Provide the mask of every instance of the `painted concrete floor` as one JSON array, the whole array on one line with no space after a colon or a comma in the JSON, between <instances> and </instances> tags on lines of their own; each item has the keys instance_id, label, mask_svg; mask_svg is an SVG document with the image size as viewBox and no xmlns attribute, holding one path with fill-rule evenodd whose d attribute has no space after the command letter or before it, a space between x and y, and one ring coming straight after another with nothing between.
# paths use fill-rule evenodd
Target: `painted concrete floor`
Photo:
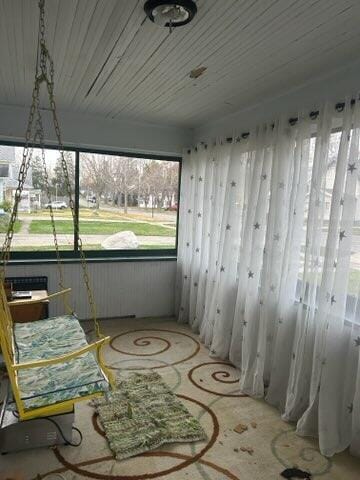
<instances>
[{"instance_id":1,"label":"painted concrete floor","mask_svg":"<svg viewBox=\"0 0 360 480\"><path fill-rule=\"evenodd\" d=\"M201 480L257 480L280 479L280 473L285 467L295 466L313 473L313 478L324 480L360 480L360 461L343 452L329 460L319 453L316 440L298 437L294 432L294 427L282 421L278 412L264 402L241 395L237 388L237 371L227 363L209 358L207 351L198 341L197 336L186 327L167 319L127 319L102 321L103 332L112 336L112 342L105 352L106 360L119 375L126 374L131 370L155 369L179 396L191 412L199 418L208 435L207 441L194 444L179 444L167 445L155 451L121 462L114 459L91 407L85 401L76 407L75 425L82 431L84 438L80 447L61 446L55 449L36 449L5 455L0 458L0 480L11 478L18 480L46 479L51 480L99 479L104 480L143 480L154 478ZM248 429L240 433L234 431L240 425Z\"/></svg>"}]
</instances>

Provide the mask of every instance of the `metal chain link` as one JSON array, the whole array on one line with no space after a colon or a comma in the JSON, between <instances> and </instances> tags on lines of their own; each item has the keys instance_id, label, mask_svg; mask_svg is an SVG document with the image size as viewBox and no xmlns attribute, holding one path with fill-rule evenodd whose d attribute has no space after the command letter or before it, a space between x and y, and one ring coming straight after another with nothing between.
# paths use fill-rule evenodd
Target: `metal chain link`
<instances>
[{"instance_id":1,"label":"metal chain link","mask_svg":"<svg viewBox=\"0 0 360 480\"><path fill-rule=\"evenodd\" d=\"M84 282L86 287L88 299L95 326L96 335L99 337L103 336L100 331L100 327L97 320L97 316L96 305L90 283L90 277L88 271L85 255L83 249L83 245L78 230L78 226L75 213L75 205L72 193L67 164L66 162L59 123L57 116L57 111L54 94L54 65L51 57L48 53L48 57L50 68L50 82L47 78L46 82L50 103L50 109L52 113L54 127L59 147L62 167L71 211L73 220L74 228L77 234L78 247L83 274Z\"/></svg>"},{"instance_id":2,"label":"metal chain link","mask_svg":"<svg viewBox=\"0 0 360 480\"><path fill-rule=\"evenodd\" d=\"M22 160L17 180L18 184L14 196L14 204L9 221L8 227L2 249L2 260L0 268L0 277L2 282L4 282L6 274L6 266L9 260L11 244L14 232L15 223L17 218L18 210L18 206L21 200L21 196L29 168L33 149L29 145L32 134L32 130L36 107L36 96L38 96L38 85L36 82L32 94L32 102L29 114L27 130L25 136L25 144L23 149Z\"/></svg>"},{"instance_id":3,"label":"metal chain link","mask_svg":"<svg viewBox=\"0 0 360 480\"><path fill-rule=\"evenodd\" d=\"M65 181L74 227L78 240L78 245L84 281L91 312L97 337L103 337L97 318L96 306L92 290L85 256L82 241L78 234L78 225L75 213L75 204L73 198L67 164L65 157L54 94L54 65L53 60L46 46L45 35L45 0L39 0L39 6L40 10L38 48L35 83L32 95L32 102L30 110L21 165L18 177L18 182L14 199L14 204L2 250L1 278L4 282L6 265L10 257L10 250L22 192L32 157L33 148L29 146L32 135L35 117L35 132L33 138L34 143L39 142L42 153L42 160L47 196L49 201L51 222L59 274L59 286L64 289L64 278L59 249L53 211L51 203L51 194L47 169L45 160L44 143L44 133L40 107L40 87L42 83L46 84L52 118L60 153L61 165ZM67 311L72 311L66 300L64 300Z\"/></svg>"},{"instance_id":4,"label":"metal chain link","mask_svg":"<svg viewBox=\"0 0 360 480\"><path fill-rule=\"evenodd\" d=\"M49 206L50 217L53 236L56 254L58 271L59 279L59 286L61 290L65 290L64 274L62 265L61 260L57 235L54 214L52 204L52 199L50 187L48 171L46 163L45 151L44 146L44 139L42 118L40 108L38 108L37 111L36 127L35 136L38 141L40 145L41 151L41 157L45 183L45 189ZM67 313L73 313L73 310L69 304L68 295L63 295L62 299L63 299L64 306Z\"/></svg>"}]
</instances>

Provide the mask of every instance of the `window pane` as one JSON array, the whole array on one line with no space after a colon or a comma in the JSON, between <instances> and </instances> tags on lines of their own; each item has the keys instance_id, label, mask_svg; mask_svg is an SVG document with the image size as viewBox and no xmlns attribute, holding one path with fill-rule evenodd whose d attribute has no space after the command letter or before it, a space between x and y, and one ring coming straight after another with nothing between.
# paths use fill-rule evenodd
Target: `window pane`
<instances>
[{"instance_id":1,"label":"window pane","mask_svg":"<svg viewBox=\"0 0 360 480\"><path fill-rule=\"evenodd\" d=\"M15 228L15 234L12 241L12 251L48 251L55 250L53 233L51 224L49 203L52 205L55 219L58 243L61 250L73 250L73 225L64 176L61 166L60 154L58 150L45 149L45 160L48 177L48 182L51 198L50 202L47 193L45 171L43 167L40 149L34 149L31 164L24 187L18 211L18 218ZM9 219L9 214L13 206L19 169L22 159L23 147L0 146L0 230L1 242L3 242ZM75 152L65 152L72 192L74 192L75 160Z\"/></svg>"},{"instance_id":2,"label":"window pane","mask_svg":"<svg viewBox=\"0 0 360 480\"><path fill-rule=\"evenodd\" d=\"M139 249L143 250L164 249L173 249L176 245L176 237L178 198L179 163L175 161L156 160L121 156L89 153L80 153L80 169L79 228L84 248L90 250L110 250Z\"/></svg>"},{"instance_id":3,"label":"window pane","mask_svg":"<svg viewBox=\"0 0 360 480\"><path fill-rule=\"evenodd\" d=\"M321 273L324 261L324 257L326 244L328 233L329 222L331 207L333 186L335 177L336 168L336 164L341 136L340 132L331 133L329 145L327 172L324 184L321 193L321 204L323 209L321 214L322 222L322 233L320 241L320 248L319 257L317 260L318 271ZM302 280L304 272L304 264L306 245L306 235L308 224L309 205L313 171L313 166L315 150L317 138L313 137L310 142L310 154L308 167L307 184L307 192L305 200L304 218L301 242L301 258L299 274L299 278ZM320 198L315 200L320 202ZM321 279L317 279L319 284Z\"/></svg>"},{"instance_id":4,"label":"window pane","mask_svg":"<svg viewBox=\"0 0 360 480\"><path fill-rule=\"evenodd\" d=\"M351 295L358 296L360 292L359 293L360 277L360 202L358 199L356 206L355 220L353 229L352 246L351 250L350 267L350 274L349 281L348 290ZM360 197L360 180L358 176L357 180L356 193L356 198L359 199Z\"/></svg>"}]
</instances>

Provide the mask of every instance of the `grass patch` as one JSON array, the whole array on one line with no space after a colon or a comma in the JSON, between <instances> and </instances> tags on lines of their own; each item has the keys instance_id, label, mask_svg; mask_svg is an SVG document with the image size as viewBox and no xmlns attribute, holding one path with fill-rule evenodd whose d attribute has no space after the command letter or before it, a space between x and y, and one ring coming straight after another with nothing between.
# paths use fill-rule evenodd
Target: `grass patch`
<instances>
[{"instance_id":1,"label":"grass patch","mask_svg":"<svg viewBox=\"0 0 360 480\"><path fill-rule=\"evenodd\" d=\"M360 282L360 270L352 270L350 271L348 289L348 293L356 295L358 294Z\"/></svg>"},{"instance_id":2,"label":"grass patch","mask_svg":"<svg viewBox=\"0 0 360 480\"><path fill-rule=\"evenodd\" d=\"M168 249L175 249L175 245L139 245L138 249L143 250L151 250Z\"/></svg>"},{"instance_id":3,"label":"grass patch","mask_svg":"<svg viewBox=\"0 0 360 480\"><path fill-rule=\"evenodd\" d=\"M23 252L40 251L38 252L45 251L55 251L55 246L53 245L48 245L44 246L14 246L11 251L18 252ZM73 246L71 245L59 245L59 249L60 251L65 250L73 250Z\"/></svg>"},{"instance_id":4,"label":"grass patch","mask_svg":"<svg viewBox=\"0 0 360 480\"><path fill-rule=\"evenodd\" d=\"M173 218L172 224L176 223L177 216L176 212L165 212L161 209L154 209L154 216L152 218L151 209L139 208L132 210L131 207L126 215L123 211L119 209L103 210L105 209L88 208L80 206L80 219L92 219L115 220L125 220L129 221L136 220L145 221L151 223L155 223L161 221L162 214L166 214L166 223L171 223L171 219L169 219L169 213ZM21 212L21 216L25 218L25 217L49 219L49 210L45 209L41 209L30 213L25 212ZM68 208L61 210L53 210L54 217L71 220L71 210Z\"/></svg>"},{"instance_id":5,"label":"grass patch","mask_svg":"<svg viewBox=\"0 0 360 480\"><path fill-rule=\"evenodd\" d=\"M173 229L154 224L131 222L81 221L80 224L80 234L85 235L110 235L124 231L131 231L138 236L168 236L175 237L176 231ZM52 234L52 230L50 221L40 220L32 220L30 225L29 232L32 234ZM56 229L58 234L73 234L73 225L72 221L66 220L56 220Z\"/></svg>"},{"instance_id":6,"label":"grass patch","mask_svg":"<svg viewBox=\"0 0 360 480\"><path fill-rule=\"evenodd\" d=\"M21 252L44 251L55 251L55 247L52 245L47 245L45 246L27 246L15 247L12 251ZM139 245L138 250L151 250L170 249L174 249L176 245ZM83 246L84 251L97 250L105 250L100 244L89 244ZM60 251L64 251L64 250L68 251L73 250L73 245L62 245L58 247Z\"/></svg>"},{"instance_id":7,"label":"grass patch","mask_svg":"<svg viewBox=\"0 0 360 480\"><path fill-rule=\"evenodd\" d=\"M352 269L353 270L350 270L347 292L350 295L358 295L359 288L360 282L360 270L356 270ZM313 280L314 277L308 279L310 284L311 283L315 280ZM299 277L298 277L301 282L302 279L302 272ZM319 277L318 282L321 281Z\"/></svg>"},{"instance_id":8,"label":"grass patch","mask_svg":"<svg viewBox=\"0 0 360 480\"><path fill-rule=\"evenodd\" d=\"M0 217L0 233L6 233L8 228L9 221L9 217L7 216L2 216L4 217ZM16 220L14 227L14 233L18 233L21 227L21 222L20 220Z\"/></svg>"}]
</instances>

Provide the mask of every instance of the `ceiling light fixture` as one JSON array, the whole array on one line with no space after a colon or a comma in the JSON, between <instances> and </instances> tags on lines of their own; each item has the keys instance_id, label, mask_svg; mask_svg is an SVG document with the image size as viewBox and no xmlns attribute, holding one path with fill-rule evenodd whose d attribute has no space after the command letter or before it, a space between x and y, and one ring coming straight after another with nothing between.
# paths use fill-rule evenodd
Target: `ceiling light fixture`
<instances>
[{"instance_id":1,"label":"ceiling light fixture","mask_svg":"<svg viewBox=\"0 0 360 480\"><path fill-rule=\"evenodd\" d=\"M195 2L192 0L147 0L144 6L145 13L151 21L159 26L168 27L171 33L173 28L187 24L192 20L197 12L197 8Z\"/></svg>"}]
</instances>

